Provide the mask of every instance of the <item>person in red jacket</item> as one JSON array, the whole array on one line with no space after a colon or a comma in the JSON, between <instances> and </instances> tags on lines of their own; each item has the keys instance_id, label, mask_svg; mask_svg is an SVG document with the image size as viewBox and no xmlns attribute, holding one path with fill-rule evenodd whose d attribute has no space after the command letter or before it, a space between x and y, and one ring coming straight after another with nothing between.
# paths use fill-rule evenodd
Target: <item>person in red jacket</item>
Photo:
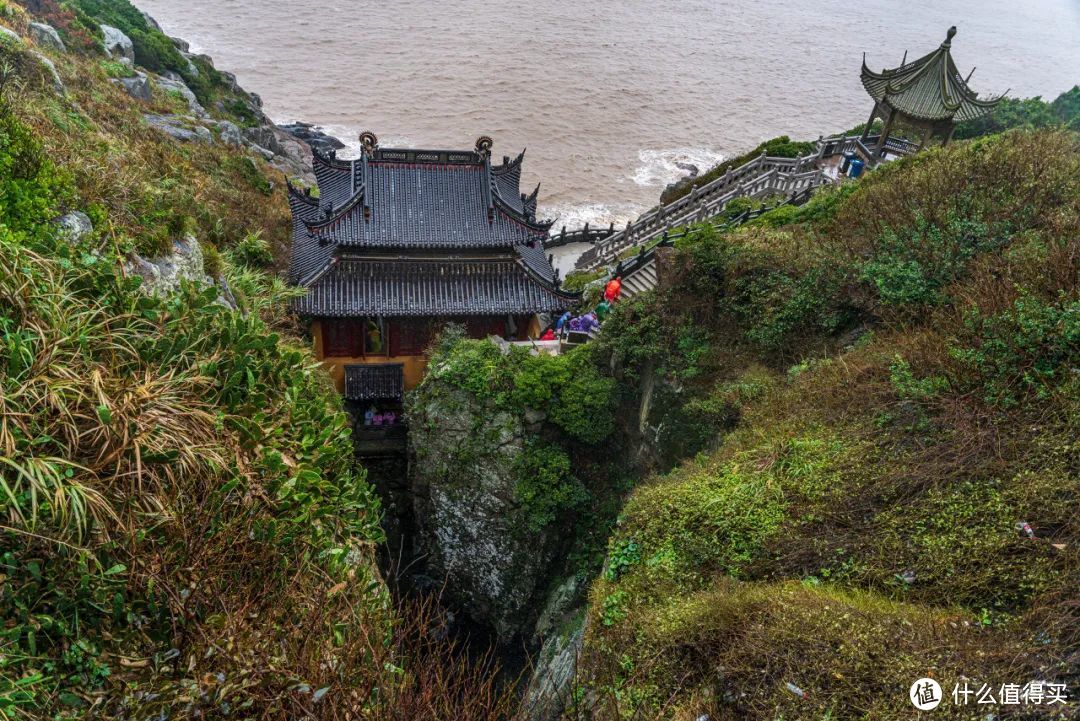
<instances>
[{"instance_id":1,"label":"person in red jacket","mask_svg":"<svg viewBox=\"0 0 1080 721\"><path fill-rule=\"evenodd\" d=\"M605 288L604 295L605 299L610 303L618 302L621 294L621 276L617 276L607 284Z\"/></svg>"},{"instance_id":2,"label":"person in red jacket","mask_svg":"<svg viewBox=\"0 0 1080 721\"><path fill-rule=\"evenodd\" d=\"M543 334L540 338L541 341L552 341L557 339L554 331L552 328L548 328Z\"/></svg>"}]
</instances>

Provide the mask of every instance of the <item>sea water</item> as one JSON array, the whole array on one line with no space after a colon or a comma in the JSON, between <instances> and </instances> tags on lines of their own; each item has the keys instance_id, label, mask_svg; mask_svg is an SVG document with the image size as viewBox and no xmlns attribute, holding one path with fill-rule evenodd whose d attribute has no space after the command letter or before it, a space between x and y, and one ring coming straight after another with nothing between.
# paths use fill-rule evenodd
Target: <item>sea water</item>
<instances>
[{"instance_id":1,"label":"sea water","mask_svg":"<svg viewBox=\"0 0 1080 721\"><path fill-rule=\"evenodd\" d=\"M810 140L864 123L872 104L858 80L864 52L871 68L893 67L937 48L950 25L959 26L952 53L964 74L977 65L971 85L983 94L1053 97L1080 81L1080 1L1064 0L625 0L329 0L317 4L273 0L135 0L171 33L191 41L194 51L212 54L219 68L235 72L244 87L263 96L267 113L277 121L302 120L317 123L353 146L361 130L375 131L383 145L471 149L478 135L492 135L496 159L527 149L522 188L527 193L541 181L540 215L566 225L624 223L656 202L665 185L685 175L687 166L706 167L779 134Z\"/></svg>"}]
</instances>

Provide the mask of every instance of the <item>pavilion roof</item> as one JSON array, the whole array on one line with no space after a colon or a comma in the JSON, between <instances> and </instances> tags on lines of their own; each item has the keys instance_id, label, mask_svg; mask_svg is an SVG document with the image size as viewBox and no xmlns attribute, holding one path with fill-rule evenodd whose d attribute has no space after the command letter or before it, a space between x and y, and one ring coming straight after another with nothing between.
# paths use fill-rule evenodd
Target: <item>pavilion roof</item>
<instances>
[{"instance_id":1,"label":"pavilion roof","mask_svg":"<svg viewBox=\"0 0 1080 721\"><path fill-rule=\"evenodd\" d=\"M948 31L946 40L934 51L909 63L877 73L869 69L864 59L861 75L863 86L875 101L889 105L901 113L918 120L929 121L953 120L957 122L975 119L990 112L1003 98L979 99L958 70L951 56L951 42L957 29L953 27Z\"/></svg>"}]
</instances>

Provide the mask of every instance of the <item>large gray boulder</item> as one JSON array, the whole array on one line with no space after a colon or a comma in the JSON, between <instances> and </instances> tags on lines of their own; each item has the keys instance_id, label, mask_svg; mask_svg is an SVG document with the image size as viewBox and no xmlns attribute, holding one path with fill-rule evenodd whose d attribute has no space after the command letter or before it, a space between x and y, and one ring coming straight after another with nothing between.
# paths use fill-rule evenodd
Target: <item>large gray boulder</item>
<instances>
[{"instance_id":1,"label":"large gray boulder","mask_svg":"<svg viewBox=\"0 0 1080 721\"><path fill-rule=\"evenodd\" d=\"M66 52L66 47L55 28L47 24L38 22L33 22L29 24L29 33L37 46L62 52Z\"/></svg>"},{"instance_id":2,"label":"large gray boulder","mask_svg":"<svg viewBox=\"0 0 1080 721\"><path fill-rule=\"evenodd\" d=\"M206 128L196 125L192 119L174 115L166 115L144 114L144 118L151 127L181 142L212 142L212 136Z\"/></svg>"},{"instance_id":3,"label":"large gray boulder","mask_svg":"<svg viewBox=\"0 0 1080 721\"><path fill-rule=\"evenodd\" d=\"M275 157L273 151L254 144L247 146L254 154L258 155L268 162L273 161Z\"/></svg>"},{"instance_id":4,"label":"large gray boulder","mask_svg":"<svg viewBox=\"0 0 1080 721\"><path fill-rule=\"evenodd\" d=\"M57 94L62 96L66 94L66 89L54 62L49 58L38 52L33 52L34 57L38 62L51 83L53 89Z\"/></svg>"},{"instance_id":5,"label":"large gray boulder","mask_svg":"<svg viewBox=\"0 0 1080 721\"><path fill-rule=\"evenodd\" d=\"M283 154L284 150L282 143L282 136L289 137L272 125L268 124L266 125L243 128L242 132L243 136L249 145L257 145L270 151L275 155L279 155Z\"/></svg>"},{"instance_id":6,"label":"large gray boulder","mask_svg":"<svg viewBox=\"0 0 1080 721\"><path fill-rule=\"evenodd\" d=\"M104 47L107 53L112 57L128 63L134 63L135 56L133 42L127 35L117 28L107 25L100 26L104 36Z\"/></svg>"},{"instance_id":7,"label":"large gray boulder","mask_svg":"<svg viewBox=\"0 0 1080 721\"><path fill-rule=\"evenodd\" d=\"M207 113L194 94L183 81L182 78L174 73L169 72L161 76L155 78L154 82L158 89L166 93L177 94L185 101L191 114L198 117L207 117Z\"/></svg>"},{"instance_id":8,"label":"large gray boulder","mask_svg":"<svg viewBox=\"0 0 1080 721\"><path fill-rule=\"evenodd\" d=\"M148 102L152 100L152 88L148 77L142 73L138 73L135 77L114 79L113 82L122 87L127 94L136 99L144 102Z\"/></svg>"},{"instance_id":9,"label":"large gray boulder","mask_svg":"<svg viewBox=\"0 0 1080 721\"><path fill-rule=\"evenodd\" d=\"M241 146L243 143L241 132L238 126L229 121L219 121L217 124L220 134L221 141L227 145L234 146Z\"/></svg>"}]
</instances>

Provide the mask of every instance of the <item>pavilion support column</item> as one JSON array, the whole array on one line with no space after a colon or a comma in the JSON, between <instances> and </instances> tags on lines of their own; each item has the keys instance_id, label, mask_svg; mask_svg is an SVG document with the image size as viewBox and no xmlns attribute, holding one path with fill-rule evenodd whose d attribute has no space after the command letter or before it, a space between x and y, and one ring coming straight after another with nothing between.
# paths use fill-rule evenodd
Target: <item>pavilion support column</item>
<instances>
[{"instance_id":1,"label":"pavilion support column","mask_svg":"<svg viewBox=\"0 0 1080 721\"><path fill-rule=\"evenodd\" d=\"M933 127L927 127L924 131L918 149L919 152L923 151L926 147L930 140L933 134Z\"/></svg>"},{"instance_id":2,"label":"pavilion support column","mask_svg":"<svg viewBox=\"0 0 1080 721\"><path fill-rule=\"evenodd\" d=\"M871 131L873 123L878 114L878 108L876 103L875 103L861 137L861 141L865 142Z\"/></svg>"},{"instance_id":3,"label":"pavilion support column","mask_svg":"<svg viewBox=\"0 0 1080 721\"><path fill-rule=\"evenodd\" d=\"M955 123L951 123L948 132L943 141L942 146L946 146L952 141L953 137L956 127Z\"/></svg>"},{"instance_id":4,"label":"pavilion support column","mask_svg":"<svg viewBox=\"0 0 1080 721\"><path fill-rule=\"evenodd\" d=\"M878 140L875 146L873 154L876 160L881 155L881 151L891 131L897 112L895 108L890 110L889 114Z\"/></svg>"}]
</instances>

